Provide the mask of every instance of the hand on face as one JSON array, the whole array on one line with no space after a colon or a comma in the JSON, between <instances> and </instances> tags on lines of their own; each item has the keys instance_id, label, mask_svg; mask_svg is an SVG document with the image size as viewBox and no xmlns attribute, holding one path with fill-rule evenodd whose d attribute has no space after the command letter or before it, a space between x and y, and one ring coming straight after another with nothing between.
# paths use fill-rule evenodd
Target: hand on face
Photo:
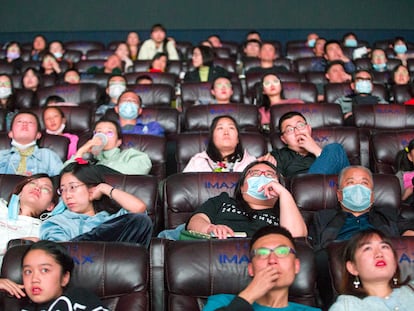
<instances>
[{"instance_id":1,"label":"hand on face","mask_svg":"<svg viewBox=\"0 0 414 311\"><path fill-rule=\"evenodd\" d=\"M301 132L295 135L297 141L298 147L316 155L319 155L317 151L314 150L320 150L320 148L313 138L312 138L310 133L306 132Z\"/></svg>"},{"instance_id":2,"label":"hand on face","mask_svg":"<svg viewBox=\"0 0 414 311\"><path fill-rule=\"evenodd\" d=\"M264 191L264 195L270 199L274 199L280 197L280 196L286 189L277 181L272 181L267 184L259 188L258 191Z\"/></svg>"}]
</instances>

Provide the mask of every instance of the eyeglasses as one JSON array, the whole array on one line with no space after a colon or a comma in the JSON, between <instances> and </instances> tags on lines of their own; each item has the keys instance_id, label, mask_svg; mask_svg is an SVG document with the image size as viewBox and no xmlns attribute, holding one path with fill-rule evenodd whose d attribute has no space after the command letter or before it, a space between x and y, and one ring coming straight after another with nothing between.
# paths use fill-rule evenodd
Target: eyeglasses
<instances>
[{"instance_id":1,"label":"eyeglasses","mask_svg":"<svg viewBox=\"0 0 414 311\"><path fill-rule=\"evenodd\" d=\"M94 135L98 133L101 133L107 136L108 137L114 137L115 133L112 131L104 132L100 132L94 131L93 133Z\"/></svg>"},{"instance_id":2,"label":"eyeglasses","mask_svg":"<svg viewBox=\"0 0 414 311\"><path fill-rule=\"evenodd\" d=\"M294 132L296 128L299 132L300 131L304 130L307 124L306 122L299 122L295 125L297 126L287 126L283 132L281 133L284 134L290 135L294 133Z\"/></svg>"},{"instance_id":3,"label":"eyeglasses","mask_svg":"<svg viewBox=\"0 0 414 311\"><path fill-rule=\"evenodd\" d=\"M263 86L266 87L270 87L271 85L275 86L279 84L280 84L280 80L278 79L274 79L276 80L265 81L263 82Z\"/></svg>"},{"instance_id":4,"label":"eyeglasses","mask_svg":"<svg viewBox=\"0 0 414 311\"><path fill-rule=\"evenodd\" d=\"M60 197L62 195L67 191L69 193L75 193L79 187L86 185L87 184L82 183L80 184L69 184L68 187L61 187L57 189L57 193Z\"/></svg>"},{"instance_id":5,"label":"eyeglasses","mask_svg":"<svg viewBox=\"0 0 414 311\"><path fill-rule=\"evenodd\" d=\"M44 185L40 185L34 181L32 181L26 184L27 185L32 189L38 188L42 194L48 194L52 193L52 188L48 186Z\"/></svg>"},{"instance_id":6,"label":"eyeglasses","mask_svg":"<svg viewBox=\"0 0 414 311\"><path fill-rule=\"evenodd\" d=\"M3 82L0 82L0 87L11 87L11 82L7 81Z\"/></svg>"},{"instance_id":7,"label":"eyeglasses","mask_svg":"<svg viewBox=\"0 0 414 311\"><path fill-rule=\"evenodd\" d=\"M283 244L272 249L270 248L263 247L252 250L252 255L258 258L259 259L267 259L270 255L272 252L278 258L284 258L288 256L290 254L296 254L296 251L292 248Z\"/></svg>"},{"instance_id":8,"label":"eyeglasses","mask_svg":"<svg viewBox=\"0 0 414 311\"><path fill-rule=\"evenodd\" d=\"M249 170L248 173L248 175L255 177L260 177L258 176L264 175L265 177L272 178L277 178L277 174L273 171L269 170L263 170L265 171L259 170Z\"/></svg>"}]
</instances>

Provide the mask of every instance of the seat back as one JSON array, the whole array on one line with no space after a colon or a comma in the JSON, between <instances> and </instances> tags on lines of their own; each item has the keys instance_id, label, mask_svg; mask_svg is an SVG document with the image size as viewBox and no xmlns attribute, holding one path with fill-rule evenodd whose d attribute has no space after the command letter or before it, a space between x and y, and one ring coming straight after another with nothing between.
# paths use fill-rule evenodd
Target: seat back
<instances>
[{"instance_id":1,"label":"seat back","mask_svg":"<svg viewBox=\"0 0 414 311\"><path fill-rule=\"evenodd\" d=\"M175 134L180 131L179 120L179 115L178 111L174 108L162 108L152 107L150 108L144 108L140 117L144 123L149 123L147 122L155 121L159 123L164 129L166 135Z\"/></svg>"},{"instance_id":2,"label":"seat back","mask_svg":"<svg viewBox=\"0 0 414 311\"><path fill-rule=\"evenodd\" d=\"M270 107L271 118L270 123L270 128L272 132L278 132L278 127L280 118L287 112L296 111L302 114L306 119L307 123L311 125L312 128L326 127L339 126L343 126L343 115L340 106L336 104L327 104L315 103L313 104L285 104L275 105Z\"/></svg>"},{"instance_id":3,"label":"seat back","mask_svg":"<svg viewBox=\"0 0 414 311\"><path fill-rule=\"evenodd\" d=\"M141 97L143 107L151 107L156 106L167 107L171 107L171 103L174 95L174 89L172 86L165 84L152 84L148 85L136 84L128 85L128 90L133 91Z\"/></svg>"},{"instance_id":4,"label":"seat back","mask_svg":"<svg viewBox=\"0 0 414 311\"><path fill-rule=\"evenodd\" d=\"M95 74L87 73L81 73L80 76L80 83L93 83L97 85L98 85L101 90L101 92L105 92L106 87L107 87L108 80L111 76L110 74L100 73Z\"/></svg>"},{"instance_id":5,"label":"seat back","mask_svg":"<svg viewBox=\"0 0 414 311\"><path fill-rule=\"evenodd\" d=\"M152 164L152 168L149 174L156 176L159 181L163 180L166 176L166 141L165 137L161 137L149 135L123 134L123 141L122 148L135 148L147 154L151 160Z\"/></svg>"},{"instance_id":6,"label":"seat back","mask_svg":"<svg viewBox=\"0 0 414 311\"><path fill-rule=\"evenodd\" d=\"M79 72L81 73L85 73L91 68L95 67L99 68L104 67L105 60L103 59L83 59L78 62L74 64L74 68Z\"/></svg>"},{"instance_id":7,"label":"seat back","mask_svg":"<svg viewBox=\"0 0 414 311\"><path fill-rule=\"evenodd\" d=\"M114 54L114 51L105 49L95 49L87 51L86 55L86 59L91 60L106 60L110 55Z\"/></svg>"},{"instance_id":8,"label":"seat back","mask_svg":"<svg viewBox=\"0 0 414 311\"><path fill-rule=\"evenodd\" d=\"M106 174L105 179L107 183L115 187L123 190L139 198L146 204L148 216L152 219L154 226L154 234L156 234L159 229L163 227L163 216L162 209L159 209L157 198L158 190L158 181L155 176L145 175L135 175L113 174Z\"/></svg>"},{"instance_id":9,"label":"seat back","mask_svg":"<svg viewBox=\"0 0 414 311\"><path fill-rule=\"evenodd\" d=\"M395 237L391 238L392 244L397 253L397 262L399 266L401 275L401 280L405 280L408 276L412 280L414 277L414 263L411 259L412 255L414 252L414 236L403 236L401 237ZM343 250L346 243L345 241L331 243L328 247L329 261L329 267L331 276L333 280L332 284L334 289L334 293L338 294L341 286L342 276L343 269L345 269L342 259Z\"/></svg>"},{"instance_id":10,"label":"seat back","mask_svg":"<svg viewBox=\"0 0 414 311\"><path fill-rule=\"evenodd\" d=\"M182 133L177 137L176 142L176 151L177 171L181 172L187 164L191 158L193 156L197 153L207 150L208 138L209 134L200 132L201 133ZM259 157L263 155L267 152L267 143L264 137L259 133L250 133L244 132L240 134L242 146L247 150L249 154L254 156Z\"/></svg>"},{"instance_id":11,"label":"seat back","mask_svg":"<svg viewBox=\"0 0 414 311\"><path fill-rule=\"evenodd\" d=\"M214 99L211 92L212 83L208 82L186 82L181 85L181 99L185 107L191 106L197 101L204 104L208 103L212 103ZM243 98L242 90L240 82L232 81L233 94L229 101L235 103L243 103L244 99Z\"/></svg>"},{"instance_id":12,"label":"seat back","mask_svg":"<svg viewBox=\"0 0 414 311\"><path fill-rule=\"evenodd\" d=\"M77 105L84 105L93 108L97 106L101 98L101 92L99 88L96 84L92 83L84 83L80 84L72 84L58 85L47 87L42 87L37 90L37 97L40 108L44 106L48 97L52 95L56 95L60 96L68 103L73 103Z\"/></svg>"},{"instance_id":13,"label":"seat back","mask_svg":"<svg viewBox=\"0 0 414 311\"><path fill-rule=\"evenodd\" d=\"M325 102L328 103L333 103L339 98L343 96L347 96L352 94L353 92L350 86L350 83L346 82L344 83L327 83L325 86Z\"/></svg>"},{"instance_id":14,"label":"seat back","mask_svg":"<svg viewBox=\"0 0 414 311\"><path fill-rule=\"evenodd\" d=\"M2 198L6 200L7 201L10 195L14 189L17 184L24 180L26 176L21 175L5 174L0 174L0 198Z\"/></svg>"},{"instance_id":15,"label":"seat back","mask_svg":"<svg viewBox=\"0 0 414 311\"><path fill-rule=\"evenodd\" d=\"M314 54L313 49L305 45L303 46L287 46L287 55L286 57L294 61L295 60L299 58L315 57L314 56Z\"/></svg>"},{"instance_id":16,"label":"seat back","mask_svg":"<svg viewBox=\"0 0 414 311\"><path fill-rule=\"evenodd\" d=\"M135 84L137 78L142 76L144 75L152 77L153 83L160 84L167 84L173 87L175 87L177 77L175 74L171 73L148 72L131 72L133 73L128 73L124 75L127 81L127 84Z\"/></svg>"},{"instance_id":17,"label":"seat back","mask_svg":"<svg viewBox=\"0 0 414 311\"><path fill-rule=\"evenodd\" d=\"M65 41L64 46L66 50L72 50L81 51L84 56L86 56L88 51L93 50L101 50L105 49L105 45L103 43L95 41L90 41L80 40L78 41L72 41L66 42Z\"/></svg>"},{"instance_id":18,"label":"seat back","mask_svg":"<svg viewBox=\"0 0 414 311\"><path fill-rule=\"evenodd\" d=\"M37 105L37 100L35 92L32 91L27 89L15 89L14 98L15 99L14 103L14 107L18 109L31 109Z\"/></svg>"},{"instance_id":19,"label":"seat back","mask_svg":"<svg viewBox=\"0 0 414 311\"><path fill-rule=\"evenodd\" d=\"M145 311L149 311L149 264L148 253L144 247L137 245L124 243L96 242L64 242L63 244L68 250L74 260L75 264L74 270L71 276L71 282L94 292L107 306L110 310L119 311L138 310ZM28 247L26 244L12 247L8 250L4 258L1 276L22 284L21 258ZM2 310L21 310L18 306L20 301L5 295Z\"/></svg>"},{"instance_id":20,"label":"seat back","mask_svg":"<svg viewBox=\"0 0 414 311\"><path fill-rule=\"evenodd\" d=\"M165 281L167 289L165 310L175 310L179 309L191 311L200 311L210 295L226 293L236 295L246 287L251 280L247 270L247 266L249 262L249 239L232 239L228 240L190 241L169 241L165 249ZM301 263L301 269L289 290L289 301L311 305L315 305L315 286L316 274L313 253L311 247L302 241L297 241L296 251Z\"/></svg>"},{"instance_id":21,"label":"seat back","mask_svg":"<svg viewBox=\"0 0 414 311\"><path fill-rule=\"evenodd\" d=\"M254 105L231 104L227 104L225 105L206 105L190 106L186 111L184 117L184 131L208 131L210 128L212 120L216 117L222 115L230 115L235 119L240 129L244 130L257 131L258 127L258 114L257 109Z\"/></svg>"},{"instance_id":22,"label":"seat back","mask_svg":"<svg viewBox=\"0 0 414 311\"><path fill-rule=\"evenodd\" d=\"M366 128L380 130L391 130L410 129L414 128L414 106L391 104L377 104L375 105L358 105L353 107L353 113L355 126L362 128Z\"/></svg>"},{"instance_id":23,"label":"seat back","mask_svg":"<svg viewBox=\"0 0 414 311\"><path fill-rule=\"evenodd\" d=\"M371 168L374 172L381 173L390 174L394 174L397 172L397 168L395 165L396 156L398 152L407 146L410 141L414 136L414 129L409 130L401 130L372 133L370 139L371 161Z\"/></svg>"},{"instance_id":24,"label":"seat back","mask_svg":"<svg viewBox=\"0 0 414 311\"><path fill-rule=\"evenodd\" d=\"M199 206L210 198L218 195L222 192L227 192L232 196L240 174L236 172L218 173L205 173L179 173L168 176L165 182L163 190L164 206L165 228L170 229L187 222L192 214Z\"/></svg>"},{"instance_id":25,"label":"seat back","mask_svg":"<svg viewBox=\"0 0 414 311\"><path fill-rule=\"evenodd\" d=\"M403 103L414 97L413 87L409 84L406 85L394 85L392 89L392 92L394 96L394 103L397 104L405 104Z\"/></svg>"},{"instance_id":26,"label":"seat back","mask_svg":"<svg viewBox=\"0 0 414 311\"><path fill-rule=\"evenodd\" d=\"M314 57L297 58L295 61L295 66L296 70L300 73L304 73L312 71L314 71L314 65L323 61L323 58L321 57L312 56Z\"/></svg>"}]
</instances>

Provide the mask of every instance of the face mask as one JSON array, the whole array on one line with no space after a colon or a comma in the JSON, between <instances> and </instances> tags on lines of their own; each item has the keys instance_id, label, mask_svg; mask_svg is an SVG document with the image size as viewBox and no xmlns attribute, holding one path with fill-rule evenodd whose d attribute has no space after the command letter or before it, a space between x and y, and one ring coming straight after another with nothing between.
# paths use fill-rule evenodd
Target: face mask
<instances>
[{"instance_id":1,"label":"face mask","mask_svg":"<svg viewBox=\"0 0 414 311\"><path fill-rule=\"evenodd\" d=\"M24 150L35 145L36 145L36 140L33 141L27 144L21 144L16 141L13 139L12 138L11 145L21 150Z\"/></svg>"},{"instance_id":2,"label":"face mask","mask_svg":"<svg viewBox=\"0 0 414 311\"><path fill-rule=\"evenodd\" d=\"M372 85L370 81L367 81L363 80L361 81L357 81L355 84L355 88L357 92L357 93L364 94L370 94L372 91Z\"/></svg>"},{"instance_id":3,"label":"face mask","mask_svg":"<svg viewBox=\"0 0 414 311\"><path fill-rule=\"evenodd\" d=\"M314 39L309 39L307 43L309 47L313 48L315 46L316 40Z\"/></svg>"},{"instance_id":4,"label":"face mask","mask_svg":"<svg viewBox=\"0 0 414 311\"><path fill-rule=\"evenodd\" d=\"M403 54L407 52L407 48L405 44L398 44L394 46L394 49L395 53L399 54Z\"/></svg>"},{"instance_id":5,"label":"face mask","mask_svg":"<svg viewBox=\"0 0 414 311\"><path fill-rule=\"evenodd\" d=\"M52 54L54 55L54 57L58 59L62 57L64 55L60 52L56 52Z\"/></svg>"},{"instance_id":6,"label":"face mask","mask_svg":"<svg viewBox=\"0 0 414 311\"><path fill-rule=\"evenodd\" d=\"M348 186L342 189L343 198L341 203L348 209L355 212L359 212L363 211L367 209L371 206L371 190L368 188L359 184Z\"/></svg>"},{"instance_id":7,"label":"face mask","mask_svg":"<svg viewBox=\"0 0 414 311\"><path fill-rule=\"evenodd\" d=\"M380 64L372 64L372 65L374 69L374 70L379 71L380 71L384 70L387 66L387 64L386 63L382 63Z\"/></svg>"},{"instance_id":8,"label":"face mask","mask_svg":"<svg viewBox=\"0 0 414 311\"><path fill-rule=\"evenodd\" d=\"M11 88L9 87L0 87L0 99L4 99L9 97L12 93Z\"/></svg>"},{"instance_id":9,"label":"face mask","mask_svg":"<svg viewBox=\"0 0 414 311\"><path fill-rule=\"evenodd\" d=\"M121 117L122 118L128 120L136 119L138 116L138 107L136 103L126 101L128 102L124 102L120 103L119 108L119 114Z\"/></svg>"},{"instance_id":10,"label":"face mask","mask_svg":"<svg viewBox=\"0 0 414 311\"><path fill-rule=\"evenodd\" d=\"M16 59L20 57L20 54L17 52L7 52L7 58L12 59L12 60Z\"/></svg>"},{"instance_id":11,"label":"face mask","mask_svg":"<svg viewBox=\"0 0 414 311\"><path fill-rule=\"evenodd\" d=\"M357 47L357 41L354 39L346 39L345 42L345 46L348 47Z\"/></svg>"},{"instance_id":12,"label":"face mask","mask_svg":"<svg viewBox=\"0 0 414 311\"><path fill-rule=\"evenodd\" d=\"M251 177L247 179L248 189L246 193L252 197L257 199L260 200L268 200L269 198L265 196L264 191L265 190L263 190L259 192L258 189L272 181L273 181L273 179L262 175L258 177Z\"/></svg>"},{"instance_id":13,"label":"face mask","mask_svg":"<svg viewBox=\"0 0 414 311\"><path fill-rule=\"evenodd\" d=\"M53 130L46 129L46 132L49 134L56 135L60 135L63 131L65 129L65 125L63 122L60 127L55 131L51 131Z\"/></svg>"},{"instance_id":14,"label":"face mask","mask_svg":"<svg viewBox=\"0 0 414 311\"><path fill-rule=\"evenodd\" d=\"M115 98L117 100L122 93L126 90L126 86L123 84L114 84L109 86L109 95L111 98Z\"/></svg>"}]
</instances>

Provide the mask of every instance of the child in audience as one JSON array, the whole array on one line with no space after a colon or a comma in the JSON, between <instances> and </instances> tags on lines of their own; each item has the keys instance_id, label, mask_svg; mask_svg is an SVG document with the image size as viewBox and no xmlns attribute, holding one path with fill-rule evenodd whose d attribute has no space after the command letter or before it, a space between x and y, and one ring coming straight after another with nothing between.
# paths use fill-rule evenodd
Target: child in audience
<instances>
[{"instance_id":1,"label":"child in audience","mask_svg":"<svg viewBox=\"0 0 414 311\"><path fill-rule=\"evenodd\" d=\"M77 135L65 132L64 132L66 124L66 120L63 112L61 108L57 106L46 106L43 110L42 117L43 115L43 122L45 126L47 134L66 136L70 141L70 145L69 143L67 158L70 159L70 157L76 153L79 138Z\"/></svg>"},{"instance_id":2,"label":"child in audience","mask_svg":"<svg viewBox=\"0 0 414 311\"><path fill-rule=\"evenodd\" d=\"M396 171L397 171L396 175L399 179L402 193L402 200L404 201L411 202L412 200L413 189L414 167L414 139L412 139L405 148L399 151L396 156L395 163Z\"/></svg>"},{"instance_id":3,"label":"child in audience","mask_svg":"<svg viewBox=\"0 0 414 311\"><path fill-rule=\"evenodd\" d=\"M22 260L22 273L23 283L26 294L31 301L29 302L23 302L22 310L47 310L51 311L64 310L96 310L109 311L94 293L86 289L75 286L71 286L70 281L74 266L74 261L64 246L50 241L40 241L31 245L24 254Z\"/></svg>"},{"instance_id":4,"label":"child in audience","mask_svg":"<svg viewBox=\"0 0 414 311\"><path fill-rule=\"evenodd\" d=\"M166 53L161 52L157 52L152 59L151 64L149 70L149 72L166 72L167 67L168 63L168 58Z\"/></svg>"},{"instance_id":5,"label":"child in audience","mask_svg":"<svg viewBox=\"0 0 414 311\"><path fill-rule=\"evenodd\" d=\"M146 214L146 205L142 200L124 191L106 183L100 170L83 159L79 160L66 166L61 172L58 193L61 197L66 208L62 209L61 213L47 219L42 225L40 231L42 239L57 241L100 241L127 242L149 246L153 227L151 219Z\"/></svg>"}]
</instances>

